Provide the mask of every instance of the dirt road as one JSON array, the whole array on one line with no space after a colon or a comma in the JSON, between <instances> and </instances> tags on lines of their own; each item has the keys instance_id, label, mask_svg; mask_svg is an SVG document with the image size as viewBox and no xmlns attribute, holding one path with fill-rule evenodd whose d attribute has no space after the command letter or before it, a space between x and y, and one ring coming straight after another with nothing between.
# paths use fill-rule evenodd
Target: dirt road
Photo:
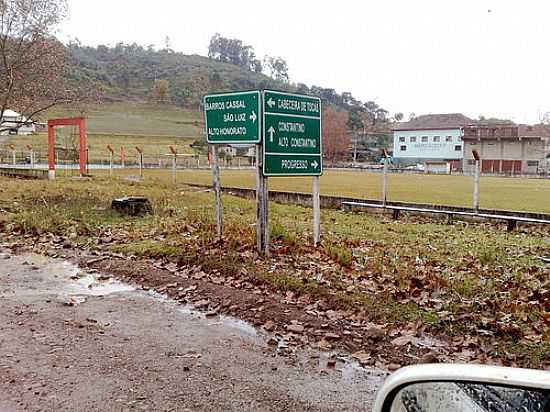
<instances>
[{"instance_id":1,"label":"dirt road","mask_svg":"<svg viewBox=\"0 0 550 412\"><path fill-rule=\"evenodd\" d=\"M0 253L0 411L115 411L138 410L175 411L344 411L369 410L375 391L385 377L385 373L375 370L364 370L349 362L338 362L334 368L327 367L327 354L302 350L289 355L279 354L276 348L267 344L270 338L249 325L232 318L207 317L157 295L153 295L121 283L105 281L93 274L84 274L68 262L35 255L14 256Z\"/></svg>"}]
</instances>

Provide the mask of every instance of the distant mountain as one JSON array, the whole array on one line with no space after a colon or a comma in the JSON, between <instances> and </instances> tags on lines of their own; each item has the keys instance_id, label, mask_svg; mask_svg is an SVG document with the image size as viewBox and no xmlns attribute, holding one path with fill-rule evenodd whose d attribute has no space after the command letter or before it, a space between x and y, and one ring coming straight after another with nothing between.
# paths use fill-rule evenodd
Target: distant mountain
<instances>
[{"instance_id":1,"label":"distant mountain","mask_svg":"<svg viewBox=\"0 0 550 412\"><path fill-rule=\"evenodd\" d=\"M154 99L152 90L156 80L168 81L168 92L169 102L182 106L196 107L204 94L214 91L272 88L287 90L295 90L293 86L273 79L263 74L244 69L236 65L220 62L210 58L197 55L186 55L168 50L159 51L134 44L126 45L121 43L113 47L102 46L92 47L72 43L67 46L72 63L71 81L80 84L92 84L100 89L107 100L149 100Z\"/></svg>"}]
</instances>

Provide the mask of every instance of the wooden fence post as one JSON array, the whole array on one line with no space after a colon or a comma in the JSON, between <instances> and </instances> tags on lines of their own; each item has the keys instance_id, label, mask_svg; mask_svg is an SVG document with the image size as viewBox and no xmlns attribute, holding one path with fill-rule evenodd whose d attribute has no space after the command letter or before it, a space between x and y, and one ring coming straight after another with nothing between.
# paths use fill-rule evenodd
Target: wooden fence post
<instances>
[{"instance_id":1,"label":"wooden fence post","mask_svg":"<svg viewBox=\"0 0 550 412\"><path fill-rule=\"evenodd\" d=\"M216 222L217 226L217 232L219 239L223 239L223 213L221 195L220 172L218 161L218 149L216 145L210 145L211 153L212 164L213 182L213 189L215 197Z\"/></svg>"},{"instance_id":2,"label":"wooden fence post","mask_svg":"<svg viewBox=\"0 0 550 412\"><path fill-rule=\"evenodd\" d=\"M256 226L257 234L257 248L258 252L267 256L269 255L269 243L270 241L268 220L269 214L269 202L268 179L263 174L263 148L262 144L256 144L256 165L257 163L256 188L257 216L257 222Z\"/></svg>"}]
</instances>

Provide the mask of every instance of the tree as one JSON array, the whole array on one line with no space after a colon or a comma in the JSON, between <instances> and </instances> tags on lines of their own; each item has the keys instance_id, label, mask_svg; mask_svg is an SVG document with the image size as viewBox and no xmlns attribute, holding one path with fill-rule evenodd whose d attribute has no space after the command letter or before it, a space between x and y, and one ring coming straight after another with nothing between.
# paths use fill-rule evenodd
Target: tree
<instances>
[{"instance_id":1,"label":"tree","mask_svg":"<svg viewBox=\"0 0 550 412\"><path fill-rule=\"evenodd\" d=\"M261 73L262 69L262 63L256 57L252 46L243 44L242 40L226 38L217 33L211 38L208 51L208 57L218 61L236 65L247 70Z\"/></svg>"},{"instance_id":2,"label":"tree","mask_svg":"<svg viewBox=\"0 0 550 412\"><path fill-rule=\"evenodd\" d=\"M274 78L273 79L287 83L289 82L288 68L288 64L283 58L279 57L275 57L265 56L264 61L264 67L268 69L270 77Z\"/></svg>"},{"instance_id":3,"label":"tree","mask_svg":"<svg viewBox=\"0 0 550 412\"><path fill-rule=\"evenodd\" d=\"M350 140L347 130L348 116L347 112L338 110L333 106L325 106L323 113L323 150L325 158L332 163L346 154L349 146Z\"/></svg>"},{"instance_id":4,"label":"tree","mask_svg":"<svg viewBox=\"0 0 550 412\"><path fill-rule=\"evenodd\" d=\"M64 47L54 36L56 28L67 15L67 5L65 0L0 0L0 120L8 108L20 112L25 119L18 127L32 123L40 113L58 104L71 102L75 100L78 93L70 89L65 79L69 69L68 61ZM0 124L0 132L4 131Z\"/></svg>"},{"instance_id":5,"label":"tree","mask_svg":"<svg viewBox=\"0 0 550 412\"><path fill-rule=\"evenodd\" d=\"M160 79L154 81L151 93L152 99L155 103L164 104L170 103L169 82L168 80Z\"/></svg>"}]
</instances>

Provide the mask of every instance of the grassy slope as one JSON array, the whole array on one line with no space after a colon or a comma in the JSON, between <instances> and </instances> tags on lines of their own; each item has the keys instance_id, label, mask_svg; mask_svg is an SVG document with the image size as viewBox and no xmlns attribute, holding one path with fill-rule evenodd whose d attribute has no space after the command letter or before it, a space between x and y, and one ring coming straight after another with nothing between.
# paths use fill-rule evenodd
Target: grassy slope
<instances>
[{"instance_id":1,"label":"grassy slope","mask_svg":"<svg viewBox=\"0 0 550 412\"><path fill-rule=\"evenodd\" d=\"M167 106L133 103L107 103L99 105L92 105L85 108L85 115L87 119L89 155L91 161L107 161L109 156L106 147L110 143L117 152L124 146L129 161L134 161L136 153L135 146L140 146L145 151L146 161L152 161L169 152L168 146L172 145L177 148L178 153L194 153L189 144L203 136L202 113L196 110L183 109L175 106ZM44 132L33 136L9 136L4 143L0 145L0 149L5 148L10 144L14 144L18 151L24 151L27 144L31 144L44 162L47 151L47 136ZM43 116L44 121L53 118L75 117L82 115L78 110L66 107L58 107L51 110ZM67 137L76 137L78 132L76 128L66 127L58 130L59 145L64 146L63 140Z\"/></svg>"},{"instance_id":2,"label":"grassy slope","mask_svg":"<svg viewBox=\"0 0 550 412\"><path fill-rule=\"evenodd\" d=\"M169 136L186 137L195 139L203 137L202 114L199 110L184 109L169 105L157 105L125 102L127 103L106 103L98 105L91 105L85 108L85 115L88 120L88 132L93 133L105 133L128 134L147 136ZM77 116L81 115L78 110L65 107L58 107L48 112L44 117L46 119L51 118Z\"/></svg>"}]
</instances>

